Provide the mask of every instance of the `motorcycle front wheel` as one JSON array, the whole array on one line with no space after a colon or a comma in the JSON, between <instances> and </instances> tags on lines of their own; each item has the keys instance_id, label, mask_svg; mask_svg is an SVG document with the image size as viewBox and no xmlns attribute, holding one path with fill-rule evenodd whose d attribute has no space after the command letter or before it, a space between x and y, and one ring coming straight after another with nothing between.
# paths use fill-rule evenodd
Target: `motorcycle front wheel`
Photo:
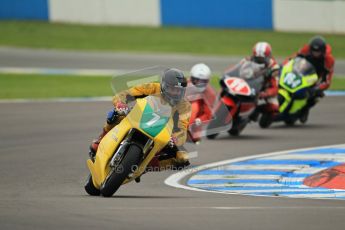
<instances>
[{"instance_id":1,"label":"motorcycle front wheel","mask_svg":"<svg viewBox=\"0 0 345 230\"><path fill-rule=\"evenodd\" d=\"M92 196L99 196L100 194L100 190L95 187L93 183L91 173L88 177L85 185L84 188L87 193Z\"/></svg>"},{"instance_id":2,"label":"motorcycle front wheel","mask_svg":"<svg viewBox=\"0 0 345 230\"><path fill-rule=\"evenodd\" d=\"M107 177L106 181L102 184L100 191L101 195L105 197L111 197L119 188L125 180L129 174L133 172L134 166L138 166L139 163L142 156L142 149L138 146L134 144L132 144L129 148L121 163L118 166L118 167L110 172L111 174Z\"/></svg>"}]
</instances>

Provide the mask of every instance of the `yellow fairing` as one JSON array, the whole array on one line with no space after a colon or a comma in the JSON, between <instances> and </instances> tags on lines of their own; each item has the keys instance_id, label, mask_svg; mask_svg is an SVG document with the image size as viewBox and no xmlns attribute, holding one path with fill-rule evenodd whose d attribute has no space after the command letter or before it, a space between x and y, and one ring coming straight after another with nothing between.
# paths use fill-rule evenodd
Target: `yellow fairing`
<instances>
[{"instance_id":1,"label":"yellow fairing","mask_svg":"<svg viewBox=\"0 0 345 230\"><path fill-rule=\"evenodd\" d=\"M291 98L288 92L284 89L279 89L279 94L284 97L284 101L283 104L280 105L279 110L280 113L283 113L287 107L290 103L291 102Z\"/></svg>"},{"instance_id":2,"label":"yellow fairing","mask_svg":"<svg viewBox=\"0 0 345 230\"><path fill-rule=\"evenodd\" d=\"M121 142L127 134L131 127L131 125L126 117L119 124L106 134L102 140L99 145L94 163L89 159L87 162L88 167L90 170L92 176L93 182L96 188L99 188L102 182L104 181L110 170L109 163L115 151Z\"/></svg>"},{"instance_id":3,"label":"yellow fairing","mask_svg":"<svg viewBox=\"0 0 345 230\"><path fill-rule=\"evenodd\" d=\"M148 135L145 131L140 128L140 123L147 101L144 97L143 99L138 99L136 104L128 115L115 127L104 136L99 145L96 156L95 161L87 160L87 165L91 173L94 185L96 188L100 188L101 185L106 178L110 170L109 163L113 155L120 144L128 134L129 130L133 128L138 130L149 137L154 140L154 146L151 150L146 156L143 161L138 168L134 173L134 176L129 180L127 180L123 183L126 183L134 179L142 174L148 164L156 154L158 152L163 148L164 148L170 139L172 131L173 125L173 121L171 115L166 126L154 137Z\"/></svg>"},{"instance_id":4,"label":"yellow fairing","mask_svg":"<svg viewBox=\"0 0 345 230\"><path fill-rule=\"evenodd\" d=\"M291 97L288 92L284 89L279 89L279 94L284 97L284 102L280 105L279 110L280 113L283 113L291 102ZM289 114L293 114L297 112L307 104L307 100L306 98L304 99L296 99L294 100L292 105L289 111Z\"/></svg>"},{"instance_id":5,"label":"yellow fairing","mask_svg":"<svg viewBox=\"0 0 345 230\"><path fill-rule=\"evenodd\" d=\"M293 114L297 112L303 108L307 103L307 99L301 99L299 100L295 99L289 112L291 114Z\"/></svg>"}]
</instances>

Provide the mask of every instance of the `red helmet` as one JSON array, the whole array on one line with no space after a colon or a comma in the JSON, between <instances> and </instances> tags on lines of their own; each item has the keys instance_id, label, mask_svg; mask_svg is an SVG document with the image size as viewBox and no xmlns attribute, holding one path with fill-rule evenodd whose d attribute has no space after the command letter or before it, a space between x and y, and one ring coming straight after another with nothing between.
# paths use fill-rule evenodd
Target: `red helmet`
<instances>
[{"instance_id":1,"label":"red helmet","mask_svg":"<svg viewBox=\"0 0 345 230\"><path fill-rule=\"evenodd\" d=\"M271 57L272 55L272 49L270 44L266 42L259 42L255 44L253 48L252 61L253 61L259 64L264 64L268 65Z\"/></svg>"}]
</instances>

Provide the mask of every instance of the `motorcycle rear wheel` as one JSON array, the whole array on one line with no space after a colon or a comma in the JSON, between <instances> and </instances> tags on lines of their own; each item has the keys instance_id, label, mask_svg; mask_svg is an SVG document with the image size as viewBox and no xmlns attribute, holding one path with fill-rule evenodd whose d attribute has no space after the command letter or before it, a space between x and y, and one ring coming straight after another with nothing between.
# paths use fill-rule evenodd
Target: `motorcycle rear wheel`
<instances>
[{"instance_id":1,"label":"motorcycle rear wheel","mask_svg":"<svg viewBox=\"0 0 345 230\"><path fill-rule=\"evenodd\" d=\"M294 126L296 121L297 120L290 119L288 119L283 122L288 126Z\"/></svg>"},{"instance_id":2,"label":"motorcycle rear wheel","mask_svg":"<svg viewBox=\"0 0 345 230\"><path fill-rule=\"evenodd\" d=\"M259 121L259 126L264 129L269 127L272 123L272 118L271 114L265 113L263 113Z\"/></svg>"},{"instance_id":3,"label":"motorcycle rear wheel","mask_svg":"<svg viewBox=\"0 0 345 230\"><path fill-rule=\"evenodd\" d=\"M112 173L102 185L100 191L101 195L105 197L111 197L119 188L125 180L130 173L132 173L133 166L138 166L138 162L139 163L142 156L142 149L138 146L134 144L132 144L128 149L128 150L122 161L118 167L110 173Z\"/></svg>"}]
</instances>

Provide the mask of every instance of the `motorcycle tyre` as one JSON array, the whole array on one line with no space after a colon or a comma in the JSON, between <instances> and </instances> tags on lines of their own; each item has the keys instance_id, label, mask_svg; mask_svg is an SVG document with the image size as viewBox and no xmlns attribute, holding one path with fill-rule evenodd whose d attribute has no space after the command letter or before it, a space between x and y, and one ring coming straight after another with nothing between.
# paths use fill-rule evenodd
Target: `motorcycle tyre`
<instances>
[{"instance_id":1,"label":"motorcycle tyre","mask_svg":"<svg viewBox=\"0 0 345 230\"><path fill-rule=\"evenodd\" d=\"M140 162L142 155L142 149L138 146L134 144L131 144L127 152L122 161L118 167L122 168L123 170L115 170L110 173L112 173L102 185L100 191L101 195L105 197L111 197L119 188L125 180L130 173L132 173L132 166L136 165Z\"/></svg>"},{"instance_id":2,"label":"motorcycle tyre","mask_svg":"<svg viewBox=\"0 0 345 230\"><path fill-rule=\"evenodd\" d=\"M100 194L100 190L95 187L93 183L91 173L88 177L85 185L84 188L87 193L92 196L99 196Z\"/></svg>"}]
</instances>

